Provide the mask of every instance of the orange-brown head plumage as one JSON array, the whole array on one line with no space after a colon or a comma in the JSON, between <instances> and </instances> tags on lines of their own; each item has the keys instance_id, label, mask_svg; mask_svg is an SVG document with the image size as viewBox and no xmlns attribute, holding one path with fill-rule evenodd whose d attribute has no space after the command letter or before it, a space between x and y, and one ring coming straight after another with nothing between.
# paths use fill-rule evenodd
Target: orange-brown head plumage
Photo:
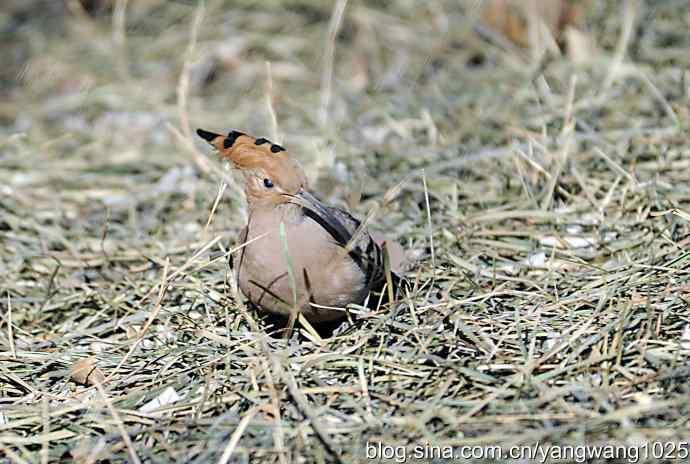
<instances>
[{"instance_id":1,"label":"orange-brown head plumage","mask_svg":"<svg viewBox=\"0 0 690 464\"><path fill-rule=\"evenodd\" d=\"M304 171L297 161L290 157L288 153L282 146L275 144L264 138L256 138L237 131L232 131L226 136L201 129L197 129L197 134L219 151L220 157L229 161L245 175L247 198L250 204L267 203L277 204L287 202L290 196L296 194L306 186L306 177Z\"/></svg>"}]
</instances>

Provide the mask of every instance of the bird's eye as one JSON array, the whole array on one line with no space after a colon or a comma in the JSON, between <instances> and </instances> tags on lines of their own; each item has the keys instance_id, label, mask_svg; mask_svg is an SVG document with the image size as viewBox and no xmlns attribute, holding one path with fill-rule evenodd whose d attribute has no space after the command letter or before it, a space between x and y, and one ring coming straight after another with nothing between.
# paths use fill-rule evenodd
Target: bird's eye
<instances>
[{"instance_id":1,"label":"bird's eye","mask_svg":"<svg viewBox=\"0 0 690 464\"><path fill-rule=\"evenodd\" d=\"M264 178L263 181L265 187L268 188L273 188L274 185L270 178Z\"/></svg>"}]
</instances>

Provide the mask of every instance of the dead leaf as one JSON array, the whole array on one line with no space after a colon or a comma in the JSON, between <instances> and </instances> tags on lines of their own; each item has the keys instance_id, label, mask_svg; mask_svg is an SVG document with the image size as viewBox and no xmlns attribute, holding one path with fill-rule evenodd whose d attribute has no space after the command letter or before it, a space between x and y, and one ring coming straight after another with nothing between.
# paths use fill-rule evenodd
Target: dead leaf
<instances>
[{"instance_id":1,"label":"dead leaf","mask_svg":"<svg viewBox=\"0 0 690 464\"><path fill-rule=\"evenodd\" d=\"M71 371L70 378L78 384L87 385L94 385L98 383L102 384L105 380L105 376L97 366L95 357L89 357L76 362L73 366Z\"/></svg>"},{"instance_id":2,"label":"dead leaf","mask_svg":"<svg viewBox=\"0 0 690 464\"><path fill-rule=\"evenodd\" d=\"M561 44L563 39L562 35L566 28L576 26L581 22L583 7L580 3L576 3L568 0L491 0L486 2L482 14L482 21L489 27L498 32L517 45L524 47L536 47L539 41L544 41L542 28L554 39Z\"/></svg>"}]
</instances>

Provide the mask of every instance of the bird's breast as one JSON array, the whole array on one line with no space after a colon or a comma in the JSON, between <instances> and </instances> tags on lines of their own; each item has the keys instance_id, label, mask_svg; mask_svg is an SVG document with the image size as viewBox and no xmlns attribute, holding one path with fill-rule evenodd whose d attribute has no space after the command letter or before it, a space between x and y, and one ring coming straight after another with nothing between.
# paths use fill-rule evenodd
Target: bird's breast
<instances>
[{"instance_id":1,"label":"bird's breast","mask_svg":"<svg viewBox=\"0 0 690 464\"><path fill-rule=\"evenodd\" d=\"M319 314L309 302L325 306L343 307L350 303L361 303L367 294L366 279L357 265L319 224L305 216L287 218L273 215L251 215L247 229L246 242L257 239L245 247L237 270L240 287L245 295L254 303L268 311L287 314L294 305L294 298L296 293L298 306L304 312L313 316L309 319L319 320ZM320 315L327 320L343 314L329 314L322 310ZM285 236L281 238L280 227L282 219L285 226Z\"/></svg>"}]
</instances>

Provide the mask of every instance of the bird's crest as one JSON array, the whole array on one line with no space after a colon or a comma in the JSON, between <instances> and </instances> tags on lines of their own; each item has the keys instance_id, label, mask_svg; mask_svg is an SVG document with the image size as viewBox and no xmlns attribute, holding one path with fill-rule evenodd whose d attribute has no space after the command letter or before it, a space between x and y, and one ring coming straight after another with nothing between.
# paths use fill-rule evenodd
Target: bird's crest
<instances>
[{"instance_id":1,"label":"bird's crest","mask_svg":"<svg viewBox=\"0 0 690 464\"><path fill-rule=\"evenodd\" d=\"M261 163L262 160L275 160L289 158L289 156L285 149L281 146L272 142L265 138L255 138L244 133L234 130L229 132L226 136L201 129L197 129L197 134L215 148L217 149L221 157L233 162L240 167L248 166L255 162Z\"/></svg>"},{"instance_id":2,"label":"bird's crest","mask_svg":"<svg viewBox=\"0 0 690 464\"><path fill-rule=\"evenodd\" d=\"M234 130L224 135L197 128L197 134L217 150L221 158L231 161L238 169L245 171L262 170L275 182L283 186L286 191L292 192L306 184L306 177L302 168L296 160L292 159L286 150L281 146L272 142L265 138L256 138L241 132Z\"/></svg>"}]
</instances>

